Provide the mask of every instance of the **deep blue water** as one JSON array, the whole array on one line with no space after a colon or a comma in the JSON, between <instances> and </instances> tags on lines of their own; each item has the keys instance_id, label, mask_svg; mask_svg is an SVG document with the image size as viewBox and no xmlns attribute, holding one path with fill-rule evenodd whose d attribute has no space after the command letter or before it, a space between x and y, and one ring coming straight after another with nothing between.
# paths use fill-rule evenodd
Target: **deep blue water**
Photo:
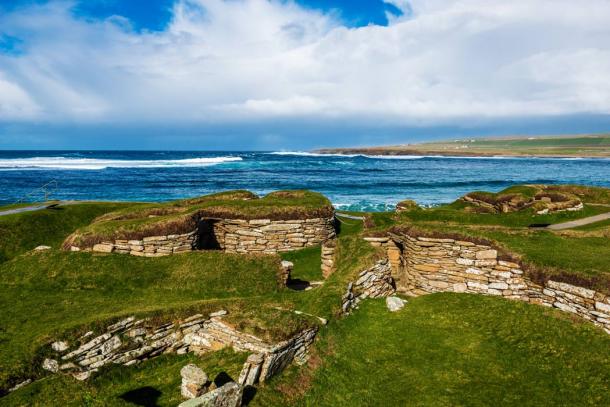
<instances>
[{"instance_id":1,"label":"deep blue water","mask_svg":"<svg viewBox=\"0 0 610 407\"><path fill-rule=\"evenodd\" d=\"M164 201L233 189L248 189L261 195L277 189L310 189L326 194L338 208L357 210L383 210L406 198L414 199L421 204L435 204L449 202L472 190L497 191L514 184L535 183L575 183L610 187L610 159L585 159L417 157L387 158L356 156L322 156L303 153L219 152L176 152L0 151L0 205L13 203L43 184L52 180L57 180L57 189L50 197L56 199Z\"/></svg>"}]
</instances>

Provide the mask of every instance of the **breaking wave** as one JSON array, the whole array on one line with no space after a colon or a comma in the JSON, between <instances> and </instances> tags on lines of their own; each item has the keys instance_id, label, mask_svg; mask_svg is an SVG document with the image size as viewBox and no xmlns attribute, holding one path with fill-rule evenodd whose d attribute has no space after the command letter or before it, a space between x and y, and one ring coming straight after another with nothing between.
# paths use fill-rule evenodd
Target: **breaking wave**
<instances>
[{"instance_id":1,"label":"breaking wave","mask_svg":"<svg viewBox=\"0 0 610 407\"><path fill-rule=\"evenodd\" d=\"M109 168L136 168L201 167L216 165L229 162L242 161L242 157L232 156L210 157L195 158L172 160L131 160L109 159L81 158L73 158L61 157L38 157L6 159L0 159L0 169L59 169L82 170L99 170Z\"/></svg>"}]
</instances>

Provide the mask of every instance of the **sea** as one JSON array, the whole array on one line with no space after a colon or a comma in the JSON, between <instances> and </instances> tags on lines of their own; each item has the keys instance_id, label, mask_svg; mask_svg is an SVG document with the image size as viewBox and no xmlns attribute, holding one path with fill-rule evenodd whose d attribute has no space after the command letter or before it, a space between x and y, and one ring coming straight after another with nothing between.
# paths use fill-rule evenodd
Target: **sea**
<instances>
[{"instance_id":1,"label":"sea","mask_svg":"<svg viewBox=\"0 0 610 407\"><path fill-rule=\"evenodd\" d=\"M569 183L610 187L610 159L598 158L544 158L401 156L327 155L295 151L256 152L224 151L205 152L198 151L0 151L0 205L26 201L38 201L46 198L64 200L155 201L166 201L235 189L246 189L261 195L277 190L288 189L308 189L323 193L340 210L379 211L392 209L399 200L413 199L425 207L451 202L468 192L476 190L497 191L515 184L546 184Z\"/></svg>"}]
</instances>

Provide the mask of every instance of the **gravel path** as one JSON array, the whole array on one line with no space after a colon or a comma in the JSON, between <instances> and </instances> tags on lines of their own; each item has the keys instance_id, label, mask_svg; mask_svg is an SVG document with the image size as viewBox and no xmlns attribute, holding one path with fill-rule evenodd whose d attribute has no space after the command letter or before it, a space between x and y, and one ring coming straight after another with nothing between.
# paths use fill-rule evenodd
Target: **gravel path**
<instances>
[{"instance_id":1,"label":"gravel path","mask_svg":"<svg viewBox=\"0 0 610 407\"><path fill-rule=\"evenodd\" d=\"M605 213L597 215L576 220L557 224L550 225L545 229L556 230L560 230L569 229L594 223L605 220L610 219L610 211L609 213Z\"/></svg>"}]
</instances>

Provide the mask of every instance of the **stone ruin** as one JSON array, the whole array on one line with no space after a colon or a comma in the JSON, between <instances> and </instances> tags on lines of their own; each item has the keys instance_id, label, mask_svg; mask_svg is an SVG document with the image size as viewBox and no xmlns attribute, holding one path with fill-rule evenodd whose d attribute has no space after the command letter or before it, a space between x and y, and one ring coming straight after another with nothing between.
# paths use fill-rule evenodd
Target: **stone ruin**
<instances>
[{"instance_id":1,"label":"stone ruin","mask_svg":"<svg viewBox=\"0 0 610 407\"><path fill-rule=\"evenodd\" d=\"M172 322L157 326L151 325L149 320L129 317L107 327L104 333L96 336L91 331L71 342L65 341L53 342L47 352L49 356L43 362L43 369L56 373L70 374L79 380L86 380L103 366L114 364L129 366L162 354L174 353L179 354L190 352L201 354L229 347L237 351L255 353L257 358L249 358L254 373L247 375L244 380L248 384L263 382L281 371L291 363L304 364L308 358L308 351L317 333L318 328L314 327L306 329L287 340L276 343L268 343L255 336L238 331L222 319L227 311L221 310L207 316L196 314L177 322ZM187 369L187 373L193 378L193 382L202 381L203 377L197 377L196 371ZM187 383L183 390L188 390L190 394L198 393L196 386L191 386Z\"/></svg>"},{"instance_id":2,"label":"stone ruin","mask_svg":"<svg viewBox=\"0 0 610 407\"><path fill-rule=\"evenodd\" d=\"M434 238L414 235L409 232L396 230L383 237L364 237L374 246L384 249L388 256L387 263L378 263L375 275L389 272L395 284L397 292L410 296L416 296L438 292L452 292L491 295L542 305L575 314L599 326L610 334L610 297L602 292L551 279L543 283L533 281L525 275L522 265L514 262L502 260L497 249L489 245L449 238Z\"/></svg>"}]
</instances>

